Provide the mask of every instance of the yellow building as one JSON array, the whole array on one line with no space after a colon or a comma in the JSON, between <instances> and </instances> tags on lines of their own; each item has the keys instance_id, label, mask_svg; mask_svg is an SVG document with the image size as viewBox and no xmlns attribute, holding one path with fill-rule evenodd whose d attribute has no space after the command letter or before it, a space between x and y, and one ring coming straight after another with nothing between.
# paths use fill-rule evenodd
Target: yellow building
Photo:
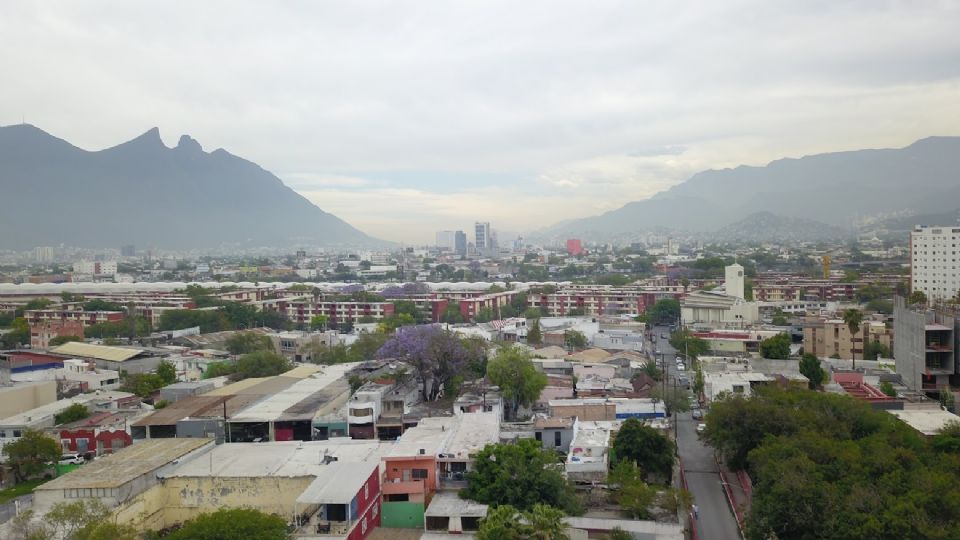
<instances>
[{"instance_id":1,"label":"yellow building","mask_svg":"<svg viewBox=\"0 0 960 540\"><path fill-rule=\"evenodd\" d=\"M879 342L892 352L894 339L893 330L880 321L863 321L860 331L855 335L851 334L849 327L842 319L828 319L807 322L804 327L804 337L803 344L804 352L814 354L820 358L829 358L852 359L856 354L856 359L863 359L865 344L872 342Z\"/></svg>"}]
</instances>

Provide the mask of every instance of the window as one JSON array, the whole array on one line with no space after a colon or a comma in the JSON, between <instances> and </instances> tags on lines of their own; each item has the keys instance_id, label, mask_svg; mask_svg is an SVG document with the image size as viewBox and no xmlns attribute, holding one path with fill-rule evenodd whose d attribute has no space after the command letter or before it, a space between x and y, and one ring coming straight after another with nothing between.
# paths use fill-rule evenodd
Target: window
<instances>
[{"instance_id":1,"label":"window","mask_svg":"<svg viewBox=\"0 0 960 540\"><path fill-rule=\"evenodd\" d=\"M428 471L425 469L412 469L412 478L416 480L418 479L422 480L428 478Z\"/></svg>"},{"instance_id":2,"label":"window","mask_svg":"<svg viewBox=\"0 0 960 540\"><path fill-rule=\"evenodd\" d=\"M542 432L541 432L537 431L539 432L535 432L535 439L542 442Z\"/></svg>"},{"instance_id":3,"label":"window","mask_svg":"<svg viewBox=\"0 0 960 540\"><path fill-rule=\"evenodd\" d=\"M366 516L364 516L361 522L361 533L365 534L367 530L367 520Z\"/></svg>"},{"instance_id":4,"label":"window","mask_svg":"<svg viewBox=\"0 0 960 540\"><path fill-rule=\"evenodd\" d=\"M369 485L365 483L364 486L364 499L368 499L369 497Z\"/></svg>"},{"instance_id":5,"label":"window","mask_svg":"<svg viewBox=\"0 0 960 540\"><path fill-rule=\"evenodd\" d=\"M556 431L555 433L554 431L554 443L557 447L561 446L561 433L560 431Z\"/></svg>"}]
</instances>

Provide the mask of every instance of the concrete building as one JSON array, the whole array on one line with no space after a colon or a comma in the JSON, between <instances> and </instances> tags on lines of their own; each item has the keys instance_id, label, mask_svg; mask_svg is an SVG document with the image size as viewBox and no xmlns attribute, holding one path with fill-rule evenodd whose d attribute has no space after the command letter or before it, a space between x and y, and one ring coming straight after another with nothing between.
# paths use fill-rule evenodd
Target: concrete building
<instances>
[{"instance_id":1,"label":"concrete building","mask_svg":"<svg viewBox=\"0 0 960 540\"><path fill-rule=\"evenodd\" d=\"M206 439L168 439L142 442L114 454L103 457L67 474L38 486L34 491L33 512L40 518L58 503L75 501L81 499L98 500L109 508L115 508L136 498L160 482L161 475L211 449L214 445L213 441ZM121 512L120 521L130 518ZM137 511L145 508L142 503L136 506Z\"/></svg>"},{"instance_id":2,"label":"concrete building","mask_svg":"<svg viewBox=\"0 0 960 540\"><path fill-rule=\"evenodd\" d=\"M72 452L82 454L91 453L98 456L114 453L133 444L133 440L128 430L129 424L150 412L148 410L131 410L99 412L88 418L58 427L53 434L60 442L64 453Z\"/></svg>"},{"instance_id":3,"label":"concrete building","mask_svg":"<svg viewBox=\"0 0 960 540\"><path fill-rule=\"evenodd\" d=\"M313 360L313 354L318 348L331 347L337 345L341 342L336 331L332 330L323 332L288 331L267 334L274 346L275 352L295 362L309 362Z\"/></svg>"},{"instance_id":4,"label":"concrete building","mask_svg":"<svg viewBox=\"0 0 960 540\"><path fill-rule=\"evenodd\" d=\"M960 226L918 226L911 232L910 241L911 265L911 291L922 291L930 301L941 301L953 299L960 294L960 273L957 262L958 246L960 242Z\"/></svg>"},{"instance_id":5,"label":"concrete building","mask_svg":"<svg viewBox=\"0 0 960 540\"><path fill-rule=\"evenodd\" d=\"M611 436L619 427L620 421L581 421L577 420L574 424L574 433L565 464L565 470L568 478L575 482L586 483L597 481L603 481L606 477L609 466L609 452Z\"/></svg>"},{"instance_id":6,"label":"concrete building","mask_svg":"<svg viewBox=\"0 0 960 540\"><path fill-rule=\"evenodd\" d=\"M406 430L382 461L384 472L382 515L382 526L389 528L407 528L422 529L424 525L424 513L429 502L438 487L438 456L444 442L450 437L453 427L458 420L454 417L433 417L422 419L416 427Z\"/></svg>"},{"instance_id":7,"label":"concrete building","mask_svg":"<svg viewBox=\"0 0 960 540\"><path fill-rule=\"evenodd\" d=\"M864 356L864 350L867 344L874 342L880 343L888 349L892 356L894 348L894 333L893 328L888 328L883 321L864 320L858 333L854 335L850 331L848 325L841 319L820 319L803 323L803 342L804 352L814 354L820 358L829 358L850 359L855 357L862 360Z\"/></svg>"},{"instance_id":8,"label":"concrete building","mask_svg":"<svg viewBox=\"0 0 960 540\"><path fill-rule=\"evenodd\" d=\"M107 346L90 344L79 342L69 342L50 350L56 354L81 359L93 361L98 368L119 371L124 371L131 374L137 374L151 372L155 370L165 356L169 356L172 352L160 350L150 350L142 348Z\"/></svg>"},{"instance_id":9,"label":"concrete building","mask_svg":"<svg viewBox=\"0 0 960 540\"><path fill-rule=\"evenodd\" d=\"M64 337L71 336L80 338L82 340L84 336L84 326L81 321L69 320L63 320L57 321L49 320L30 325L30 343L31 349L48 349L51 340L57 337Z\"/></svg>"},{"instance_id":10,"label":"concrete building","mask_svg":"<svg viewBox=\"0 0 960 540\"><path fill-rule=\"evenodd\" d=\"M897 373L901 376L904 385L912 391L938 394L943 388L958 384L958 364L956 354L960 332L960 319L955 312L944 307L930 308L923 306L907 306L903 297L896 297L894 305L894 355Z\"/></svg>"},{"instance_id":11,"label":"concrete building","mask_svg":"<svg viewBox=\"0 0 960 540\"><path fill-rule=\"evenodd\" d=\"M41 381L34 382L19 383L7 386L0 386L0 418L6 418L39 407L53 403L57 400L57 385L55 381Z\"/></svg>"},{"instance_id":12,"label":"concrete building","mask_svg":"<svg viewBox=\"0 0 960 540\"><path fill-rule=\"evenodd\" d=\"M759 309L757 302L749 302L737 297L714 291L694 291L681 300L681 317L683 325L696 325L700 324L718 327L726 327L741 328L760 322Z\"/></svg>"},{"instance_id":13,"label":"concrete building","mask_svg":"<svg viewBox=\"0 0 960 540\"><path fill-rule=\"evenodd\" d=\"M492 244L490 222L475 222L475 248L479 254L486 254L494 247Z\"/></svg>"},{"instance_id":14,"label":"concrete building","mask_svg":"<svg viewBox=\"0 0 960 540\"><path fill-rule=\"evenodd\" d=\"M456 250L456 233L460 231L445 230L436 232L436 247L441 250L453 252Z\"/></svg>"},{"instance_id":15,"label":"concrete building","mask_svg":"<svg viewBox=\"0 0 960 540\"><path fill-rule=\"evenodd\" d=\"M98 390L117 390L120 386L120 374L117 370L100 369L91 361L72 359L65 359L61 364L53 363L47 364L41 369L37 369L15 373L11 376L14 381L21 382L44 381L54 381L61 386L61 392L67 395L74 393L87 392Z\"/></svg>"},{"instance_id":16,"label":"concrete building","mask_svg":"<svg viewBox=\"0 0 960 540\"><path fill-rule=\"evenodd\" d=\"M725 293L729 296L745 300L745 285L744 268L740 265L736 263L725 267Z\"/></svg>"},{"instance_id":17,"label":"concrete building","mask_svg":"<svg viewBox=\"0 0 960 540\"><path fill-rule=\"evenodd\" d=\"M86 311L75 309L41 309L39 310L29 310L25 311L24 316L31 327L40 325L49 322L67 322L72 321L79 322L84 328L96 324L111 322L118 322L123 321L125 313L121 311Z\"/></svg>"},{"instance_id":18,"label":"concrete building","mask_svg":"<svg viewBox=\"0 0 960 540\"><path fill-rule=\"evenodd\" d=\"M534 433L534 438L542 443L544 449L549 450L554 450L565 454L569 452L571 442L573 441L575 418L546 417L538 415L534 419L533 423Z\"/></svg>"},{"instance_id":19,"label":"concrete building","mask_svg":"<svg viewBox=\"0 0 960 540\"><path fill-rule=\"evenodd\" d=\"M112 276L118 273L117 261L80 261L73 264L73 272L79 274L86 274L96 276Z\"/></svg>"},{"instance_id":20,"label":"concrete building","mask_svg":"<svg viewBox=\"0 0 960 540\"><path fill-rule=\"evenodd\" d=\"M488 510L488 505L459 497L456 492L448 491L440 492L433 498L425 512L425 531L440 534L461 535L465 533L469 538L469 534L478 530L481 520L486 517Z\"/></svg>"},{"instance_id":21,"label":"concrete building","mask_svg":"<svg viewBox=\"0 0 960 540\"><path fill-rule=\"evenodd\" d=\"M466 235L463 231L457 230L455 234L454 252L461 257L467 255L467 239Z\"/></svg>"},{"instance_id":22,"label":"concrete building","mask_svg":"<svg viewBox=\"0 0 960 540\"><path fill-rule=\"evenodd\" d=\"M567 285L552 293L528 292L528 306L542 309L549 317L560 317L567 316L572 312L590 316L603 315L613 316L626 315L636 315L644 312L658 300L667 298L680 299L684 294L682 286L653 287L646 286L642 287L618 287L603 285Z\"/></svg>"},{"instance_id":23,"label":"concrete building","mask_svg":"<svg viewBox=\"0 0 960 540\"><path fill-rule=\"evenodd\" d=\"M458 415L450 430L451 434L441 445L437 460L438 470L438 477L441 488L458 489L466 487L465 475L473 469L474 455L487 445L499 442L500 420L500 413L496 411L489 412L471 412Z\"/></svg>"}]
</instances>

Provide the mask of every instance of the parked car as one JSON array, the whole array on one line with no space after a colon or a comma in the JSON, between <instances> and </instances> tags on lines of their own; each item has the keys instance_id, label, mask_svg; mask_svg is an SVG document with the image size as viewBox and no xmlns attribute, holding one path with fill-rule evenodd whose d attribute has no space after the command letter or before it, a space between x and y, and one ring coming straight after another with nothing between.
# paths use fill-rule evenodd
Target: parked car
<instances>
[{"instance_id":1,"label":"parked car","mask_svg":"<svg viewBox=\"0 0 960 540\"><path fill-rule=\"evenodd\" d=\"M685 365L681 363L677 365L677 370L681 372L683 372L686 370Z\"/></svg>"},{"instance_id":2,"label":"parked car","mask_svg":"<svg viewBox=\"0 0 960 540\"><path fill-rule=\"evenodd\" d=\"M668 335L665 333L663 333L660 335L661 339L668 339Z\"/></svg>"},{"instance_id":3,"label":"parked car","mask_svg":"<svg viewBox=\"0 0 960 540\"><path fill-rule=\"evenodd\" d=\"M702 409L696 408L692 410L692 418L696 420L702 420L704 415Z\"/></svg>"},{"instance_id":4,"label":"parked car","mask_svg":"<svg viewBox=\"0 0 960 540\"><path fill-rule=\"evenodd\" d=\"M82 455L74 453L68 453L62 455L57 464L63 465L76 464L82 464L86 461Z\"/></svg>"},{"instance_id":5,"label":"parked car","mask_svg":"<svg viewBox=\"0 0 960 540\"><path fill-rule=\"evenodd\" d=\"M696 428L696 430L698 433L702 433L706 428L706 424L704 423L699 423Z\"/></svg>"}]
</instances>

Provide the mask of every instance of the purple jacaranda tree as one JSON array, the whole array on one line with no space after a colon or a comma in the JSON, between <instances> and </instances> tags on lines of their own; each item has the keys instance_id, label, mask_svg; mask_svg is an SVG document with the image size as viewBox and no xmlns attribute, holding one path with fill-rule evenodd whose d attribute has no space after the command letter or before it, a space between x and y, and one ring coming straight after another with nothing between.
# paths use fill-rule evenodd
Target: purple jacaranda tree
<instances>
[{"instance_id":1,"label":"purple jacaranda tree","mask_svg":"<svg viewBox=\"0 0 960 540\"><path fill-rule=\"evenodd\" d=\"M432 401L438 398L442 389L458 375L464 372L469 363L473 360L472 356L478 353L471 348L466 348L456 335L436 325L418 325L398 328L395 334L389 338L377 353L377 358L394 358L412 365L419 372L422 382L421 393L424 400Z\"/></svg>"}]
</instances>

